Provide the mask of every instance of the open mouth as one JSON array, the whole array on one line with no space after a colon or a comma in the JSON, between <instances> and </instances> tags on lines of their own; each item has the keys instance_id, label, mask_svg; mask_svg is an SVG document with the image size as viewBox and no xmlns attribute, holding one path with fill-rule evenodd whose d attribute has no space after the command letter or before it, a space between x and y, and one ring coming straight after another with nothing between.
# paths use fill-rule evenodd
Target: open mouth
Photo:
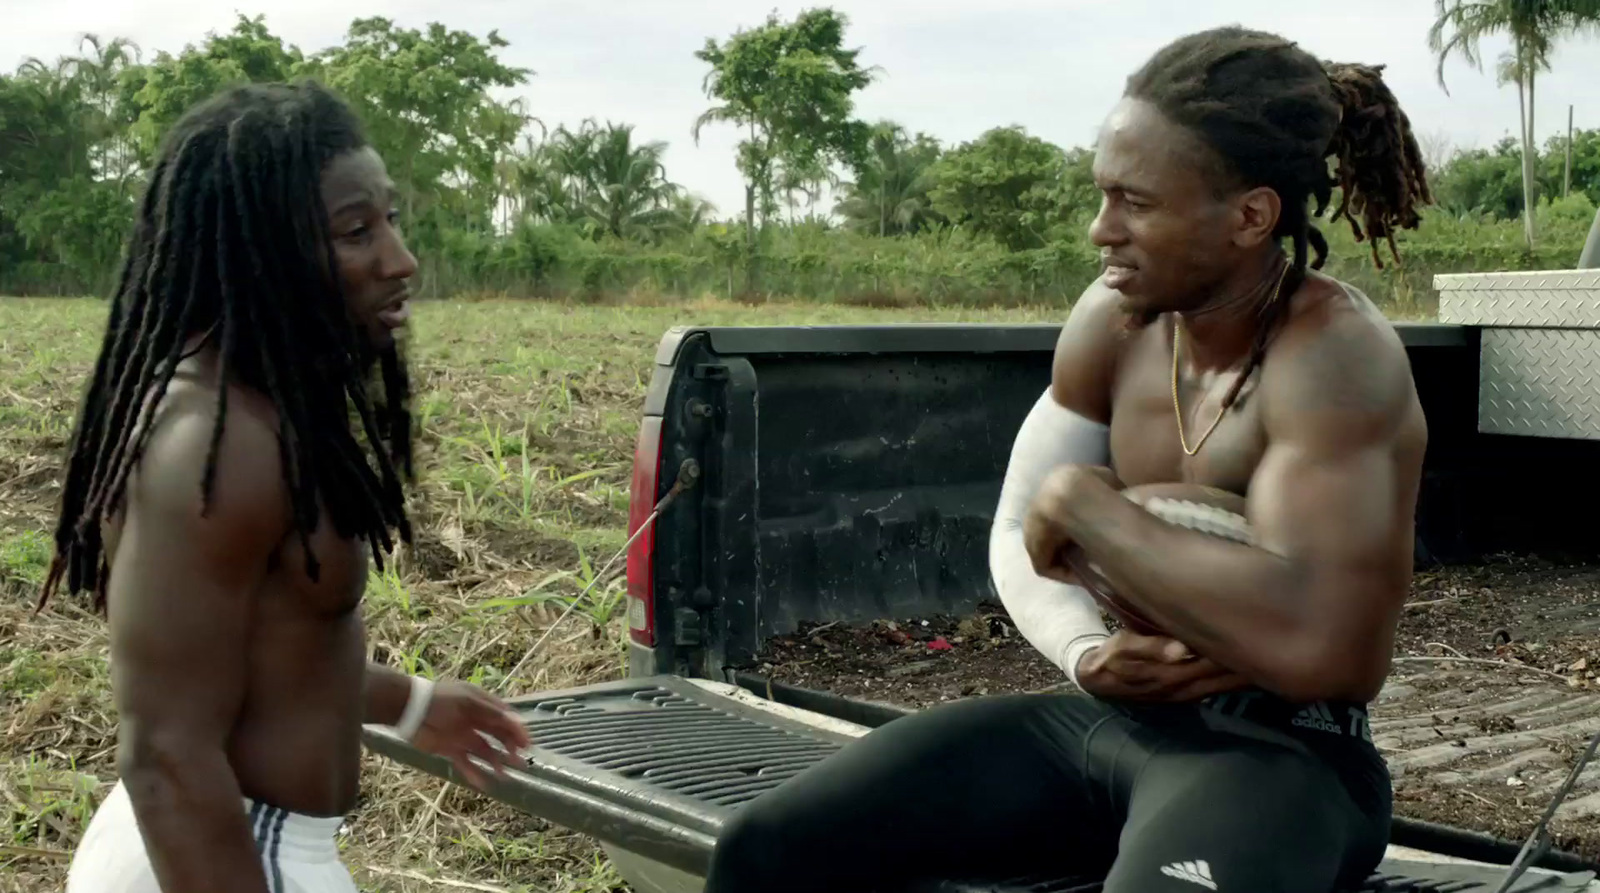
<instances>
[{"instance_id":1,"label":"open mouth","mask_svg":"<svg viewBox=\"0 0 1600 893\"><path fill-rule=\"evenodd\" d=\"M1112 263L1104 264L1103 281L1110 289L1118 290L1124 288L1136 274L1136 268Z\"/></svg>"},{"instance_id":2,"label":"open mouth","mask_svg":"<svg viewBox=\"0 0 1600 893\"><path fill-rule=\"evenodd\" d=\"M405 325L410 316L410 305L409 296L396 302L387 305L376 314L379 321L388 328L398 328Z\"/></svg>"}]
</instances>

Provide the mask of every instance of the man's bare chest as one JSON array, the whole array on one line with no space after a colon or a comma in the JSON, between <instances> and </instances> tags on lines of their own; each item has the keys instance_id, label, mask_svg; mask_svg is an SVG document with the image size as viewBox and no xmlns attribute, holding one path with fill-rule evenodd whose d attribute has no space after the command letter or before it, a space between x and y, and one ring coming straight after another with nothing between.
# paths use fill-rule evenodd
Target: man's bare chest
<instances>
[{"instance_id":1,"label":"man's bare chest","mask_svg":"<svg viewBox=\"0 0 1600 893\"><path fill-rule=\"evenodd\" d=\"M1180 382L1175 402L1169 365L1143 362L1121 374L1113 392L1110 440L1112 465L1126 485L1162 482L1191 482L1244 494L1267 446L1259 412L1259 371L1245 383L1234 406L1223 412L1224 399L1237 378L1236 371Z\"/></svg>"}]
</instances>

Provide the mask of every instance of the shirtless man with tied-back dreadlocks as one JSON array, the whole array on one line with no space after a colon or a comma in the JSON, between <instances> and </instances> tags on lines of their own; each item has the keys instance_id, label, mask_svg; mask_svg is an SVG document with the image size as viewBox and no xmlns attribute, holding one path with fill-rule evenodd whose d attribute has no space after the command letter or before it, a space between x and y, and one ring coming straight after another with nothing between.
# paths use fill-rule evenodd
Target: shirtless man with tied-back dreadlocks
<instances>
[{"instance_id":1,"label":"shirtless man with tied-back dreadlocks","mask_svg":"<svg viewBox=\"0 0 1600 893\"><path fill-rule=\"evenodd\" d=\"M993 528L990 562L997 590L1022 634L1077 682L1083 693L978 697L935 707L891 722L747 806L720 832L705 893L867 893L938 879L992 881L1043 874L1105 876L1105 893L1325 893L1358 885L1384 856L1391 814L1390 776L1365 727L1366 706L1384 681L1412 565L1414 505L1427 433L1402 343L1382 313L1360 292L1318 272L1328 245L1310 222L1313 198L1320 216L1337 184L1351 227L1375 243L1418 221L1415 207L1430 198L1410 125L1374 67L1324 63L1277 35L1227 27L1184 37L1161 49L1131 79L1099 136L1094 173L1104 201L1089 233L1106 267L1072 309L1058 340L1052 383L1017 433ZM1138 485L1215 488L1239 502L1256 541L1243 544L1168 523L1116 491ZM1098 610L1060 557L1069 543L1096 565L1120 598L1166 634L1108 633Z\"/></svg>"},{"instance_id":2,"label":"shirtless man with tied-back dreadlocks","mask_svg":"<svg viewBox=\"0 0 1600 893\"><path fill-rule=\"evenodd\" d=\"M447 756L469 780L481 780L473 755L497 770L528 742L523 728L498 700L465 683L411 678L367 660L360 604L371 556L380 562L394 531L410 537L398 469L411 471L407 377L394 333L407 321L407 281L417 267L395 224L390 180L350 109L315 83L232 88L189 112L166 138L138 214L101 348L73 438L56 536L57 552L40 603L60 587L90 591L109 617L112 677L119 720L118 784L96 813L73 859L68 893L354 893L351 877L338 861L337 829L357 799L362 723L389 724L424 750ZM366 380L375 363L382 371L382 399L370 397Z\"/></svg>"}]
</instances>

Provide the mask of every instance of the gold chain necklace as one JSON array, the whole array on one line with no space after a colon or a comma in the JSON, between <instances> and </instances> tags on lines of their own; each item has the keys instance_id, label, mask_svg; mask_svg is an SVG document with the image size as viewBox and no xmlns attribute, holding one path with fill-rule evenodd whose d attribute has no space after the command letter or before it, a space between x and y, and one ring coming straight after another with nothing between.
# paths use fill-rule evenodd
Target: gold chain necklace
<instances>
[{"instance_id":1,"label":"gold chain necklace","mask_svg":"<svg viewBox=\"0 0 1600 893\"><path fill-rule=\"evenodd\" d=\"M1181 329L1180 320L1175 317L1173 328L1173 343L1171 377L1171 392L1181 446L1186 454L1191 457L1197 454L1205 442L1216 428L1228 409L1227 405L1222 406L1209 426L1192 449L1188 445L1184 429L1184 423L1178 389L1178 370L1179 340ZM1285 263L1273 295L1273 302L1279 299L1282 286L1290 265Z\"/></svg>"}]
</instances>

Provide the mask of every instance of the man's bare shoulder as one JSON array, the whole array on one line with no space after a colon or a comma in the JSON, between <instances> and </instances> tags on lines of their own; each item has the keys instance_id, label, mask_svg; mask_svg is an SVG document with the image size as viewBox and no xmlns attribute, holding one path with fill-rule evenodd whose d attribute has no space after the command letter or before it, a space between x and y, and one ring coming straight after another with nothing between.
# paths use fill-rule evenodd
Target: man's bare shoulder
<instances>
[{"instance_id":1,"label":"man's bare shoulder","mask_svg":"<svg viewBox=\"0 0 1600 893\"><path fill-rule=\"evenodd\" d=\"M215 424L220 406L218 389L200 376L182 373L175 376L150 418L150 434L128 487L127 508L196 517L202 509L201 495L206 465L212 453ZM287 524L290 498L283 480L277 420L271 404L261 396L236 385L230 385L221 434L215 445L215 468L208 516L227 525L237 524L258 530Z\"/></svg>"},{"instance_id":2,"label":"man's bare shoulder","mask_svg":"<svg viewBox=\"0 0 1600 893\"><path fill-rule=\"evenodd\" d=\"M1070 330L1090 339L1109 344L1120 341L1120 333L1127 331L1130 318L1120 293L1104 285L1100 279L1096 279L1082 293L1073 305L1064 328L1064 333Z\"/></svg>"},{"instance_id":3,"label":"man's bare shoulder","mask_svg":"<svg viewBox=\"0 0 1600 893\"><path fill-rule=\"evenodd\" d=\"M1056 401L1066 408L1100 422L1109 422L1111 393L1118 361L1128 342L1130 331L1130 319L1117 292L1105 286L1097 279L1084 292L1073 306L1059 336L1053 360L1052 389Z\"/></svg>"},{"instance_id":4,"label":"man's bare shoulder","mask_svg":"<svg viewBox=\"0 0 1600 893\"><path fill-rule=\"evenodd\" d=\"M1263 366L1263 415L1270 431L1276 426L1335 428L1359 440L1400 429L1413 413L1416 395L1409 358L1395 328L1364 294L1335 281L1318 276L1319 290L1292 313L1276 337Z\"/></svg>"}]
</instances>

